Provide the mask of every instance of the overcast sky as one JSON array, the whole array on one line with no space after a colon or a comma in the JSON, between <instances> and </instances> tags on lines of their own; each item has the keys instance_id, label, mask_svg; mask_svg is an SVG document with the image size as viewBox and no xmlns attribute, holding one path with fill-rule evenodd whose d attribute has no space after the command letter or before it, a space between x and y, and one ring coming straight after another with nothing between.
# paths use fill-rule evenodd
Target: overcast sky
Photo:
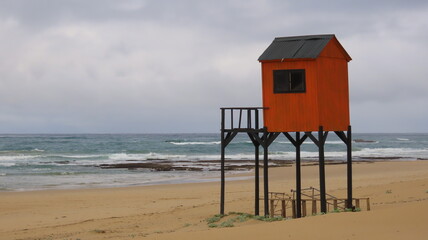
<instances>
[{"instance_id":1,"label":"overcast sky","mask_svg":"<svg viewBox=\"0 0 428 240\"><path fill-rule=\"evenodd\" d=\"M127 133L218 132L220 125L220 106L261 106L261 81L260 64L257 59L275 37L334 33L353 59L349 64L351 123L355 132L428 132L428 1L311 1L259 0L226 1L176 0L123 0L119 1L55 0L0 0L0 133Z\"/></svg>"}]
</instances>

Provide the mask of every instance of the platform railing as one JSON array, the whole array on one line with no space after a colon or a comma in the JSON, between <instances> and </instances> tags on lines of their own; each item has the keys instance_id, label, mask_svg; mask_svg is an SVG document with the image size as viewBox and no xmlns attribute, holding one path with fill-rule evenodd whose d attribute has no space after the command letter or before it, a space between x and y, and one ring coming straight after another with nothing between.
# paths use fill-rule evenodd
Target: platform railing
<instances>
[{"instance_id":1,"label":"platform railing","mask_svg":"<svg viewBox=\"0 0 428 240\"><path fill-rule=\"evenodd\" d=\"M276 192L269 192L270 210L270 217L281 216L285 218L287 217L296 218L297 214L296 207L299 203L296 198L296 191L291 189L292 195L286 193ZM348 209L347 198L338 198L327 193L327 212L354 211L360 211L364 209L370 212L371 208L370 203L370 198L366 197L358 198L352 198L352 202L351 204L355 208ZM301 208L302 212L301 215L303 217L320 214L320 197L319 190L313 187L303 188L301 194L303 198L300 201ZM263 198L259 199L262 200Z\"/></svg>"},{"instance_id":2,"label":"platform railing","mask_svg":"<svg viewBox=\"0 0 428 240\"><path fill-rule=\"evenodd\" d=\"M332 206L334 210L335 209L344 210L346 209L346 203L345 199L340 199L334 196L327 193L326 192L327 204L327 210L329 210ZM319 189L312 187L307 188L301 189L301 196L309 198L311 200L315 200L320 199L321 194L320 193ZM296 199L296 191L292 189L291 191L293 194L293 199Z\"/></svg>"},{"instance_id":3,"label":"platform railing","mask_svg":"<svg viewBox=\"0 0 428 240\"><path fill-rule=\"evenodd\" d=\"M260 126L263 126L262 117L263 119L262 113L265 108L261 107L225 107L221 109L221 114L223 123L222 126L222 130L226 132L231 131L243 131L248 132L249 129L256 131L263 131L263 128L260 128Z\"/></svg>"}]
</instances>

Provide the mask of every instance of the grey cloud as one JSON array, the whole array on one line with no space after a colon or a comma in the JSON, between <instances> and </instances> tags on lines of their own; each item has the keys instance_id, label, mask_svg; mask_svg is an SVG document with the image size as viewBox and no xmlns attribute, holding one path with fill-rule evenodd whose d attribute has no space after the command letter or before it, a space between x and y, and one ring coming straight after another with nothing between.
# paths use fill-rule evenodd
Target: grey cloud
<instances>
[{"instance_id":1,"label":"grey cloud","mask_svg":"<svg viewBox=\"0 0 428 240\"><path fill-rule=\"evenodd\" d=\"M216 132L218 128L219 106L261 106L260 64L255 60L276 36L328 33L334 33L354 59L349 63L352 123L357 131L428 131L427 125L421 124L428 119L421 103L428 102L426 95L428 70L425 66L423 57L428 54L426 43L428 39L428 7L426 1L331 1L327 3L319 1L141 1L0 1L0 36L2 40L0 62L0 132ZM392 119L388 125L381 124L386 119ZM404 116L400 117L398 105ZM414 122L409 126L402 123Z\"/></svg>"}]
</instances>

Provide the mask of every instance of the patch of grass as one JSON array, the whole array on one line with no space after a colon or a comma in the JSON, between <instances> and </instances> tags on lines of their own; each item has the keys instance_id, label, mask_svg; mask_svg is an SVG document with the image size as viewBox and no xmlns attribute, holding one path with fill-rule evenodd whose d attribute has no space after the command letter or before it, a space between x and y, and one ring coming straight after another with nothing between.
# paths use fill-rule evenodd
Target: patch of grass
<instances>
[{"instance_id":1,"label":"patch of grass","mask_svg":"<svg viewBox=\"0 0 428 240\"><path fill-rule=\"evenodd\" d=\"M337 209L337 208L333 210L332 213L340 213L340 209Z\"/></svg>"},{"instance_id":2,"label":"patch of grass","mask_svg":"<svg viewBox=\"0 0 428 240\"><path fill-rule=\"evenodd\" d=\"M226 221L221 223L220 226L221 227L234 227L234 224L232 224L236 221L234 219L230 219Z\"/></svg>"},{"instance_id":3,"label":"patch of grass","mask_svg":"<svg viewBox=\"0 0 428 240\"><path fill-rule=\"evenodd\" d=\"M261 221L271 222L276 221L280 221L284 220L284 218L280 216L275 217L263 216L257 216L249 214L243 213L237 217L238 220L242 222L247 221L245 220L253 219Z\"/></svg>"},{"instance_id":4,"label":"patch of grass","mask_svg":"<svg viewBox=\"0 0 428 240\"><path fill-rule=\"evenodd\" d=\"M254 217L253 215L244 213L240 215L238 215L237 220L240 222L245 222Z\"/></svg>"},{"instance_id":5,"label":"patch of grass","mask_svg":"<svg viewBox=\"0 0 428 240\"><path fill-rule=\"evenodd\" d=\"M360 208L356 208L355 207L354 212L360 212L362 210Z\"/></svg>"},{"instance_id":6,"label":"patch of grass","mask_svg":"<svg viewBox=\"0 0 428 240\"><path fill-rule=\"evenodd\" d=\"M278 221L282 221L286 218L280 217L274 217L256 216L251 214L239 212L229 212L229 214L227 215L215 215L214 217L206 219L207 223L208 223L208 227L213 228L221 227L219 228L228 227L234 227L234 223L237 222L245 222L251 219L268 222ZM236 216L225 221L221 223L217 223L224 217L227 216L234 216L232 215L236 215Z\"/></svg>"},{"instance_id":7,"label":"patch of grass","mask_svg":"<svg viewBox=\"0 0 428 240\"><path fill-rule=\"evenodd\" d=\"M351 208L345 208L345 212L352 212L354 210Z\"/></svg>"},{"instance_id":8,"label":"patch of grass","mask_svg":"<svg viewBox=\"0 0 428 240\"><path fill-rule=\"evenodd\" d=\"M217 228L218 226L218 225L214 223L212 223L208 224L208 227L211 228Z\"/></svg>"},{"instance_id":9,"label":"patch of grass","mask_svg":"<svg viewBox=\"0 0 428 240\"><path fill-rule=\"evenodd\" d=\"M272 222L277 221L281 221L285 219L281 216L276 216L278 217L266 217L261 221Z\"/></svg>"},{"instance_id":10,"label":"patch of grass","mask_svg":"<svg viewBox=\"0 0 428 240\"><path fill-rule=\"evenodd\" d=\"M182 226L184 227L188 227L192 225L189 223L187 223Z\"/></svg>"},{"instance_id":11,"label":"patch of grass","mask_svg":"<svg viewBox=\"0 0 428 240\"><path fill-rule=\"evenodd\" d=\"M390 189L388 190L386 190L386 194L391 194L392 192L392 190Z\"/></svg>"},{"instance_id":12,"label":"patch of grass","mask_svg":"<svg viewBox=\"0 0 428 240\"><path fill-rule=\"evenodd\" d=\"M253 214L252 219L263 221L266 217L264 216L254 216Z\"/></svg>"},{"instance_id":13,"label":"patch of grass","mask_svg":"<svg viewBox=\"0 0 428 240\"><path fill-rule=\"evenodd\" d=\"M96 229L92 231L95 233L102 234L107 232L104 230Z\"/></svg>"},{"instance_id":14,"label":"patch of grass","mask_svg":"<svg viewBox=\"0 0 428 240\"><path fill-rule=\"evenodd\" d=\"M206 219L206 220L208 224L214 223L220 221L224 216L228 216L226 215L216 214L218 215L216 215L213 217Z\"/></svg>"}]
</instances>

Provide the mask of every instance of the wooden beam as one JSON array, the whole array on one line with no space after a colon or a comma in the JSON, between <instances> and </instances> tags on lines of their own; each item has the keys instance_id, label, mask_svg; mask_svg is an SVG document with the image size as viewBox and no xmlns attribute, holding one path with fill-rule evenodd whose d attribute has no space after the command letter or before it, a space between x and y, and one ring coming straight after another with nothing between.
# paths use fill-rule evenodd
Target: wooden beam
<instances>
[{"instance_id":1,"label":"wooden beam","mask_svg":"<svg viewBox=\"0 0 428 240\"><path fill-rule=\"evenodd\" d=\"M317 200L312 200L312 215L316 215L317 213Z\"/></svg>"},{"instance_id":2,"label":"wooden beam","mask_svg":"<svg viewBox=\"0 0 428 240\"><path fill-rule=\"evenodd\" d=\"M306 200L301 200L301 202L299 203L298 201L298 205L299 204L301 204L302 208L302 215L300 216L305 217L307 216L307 207Z\"/></svg>"},{"instance_id":3,"label":"wooden beam","mask_svg":"<svg viewBox=\"0 0 428 240\"><path fill-rule=\"evenodd\" d=\"M352 131L351 126L348 126L347 139L347 195L348 203L346 207L348 208L352 208L352 200L353 196L352 187Z\"/></svg>"},{"instance_id":4,"label":"wooden beam","mask_svg":"<svg viewBox=\"0 0 428 240\"><path fill-rule=\"evenodd\" d=\"M284 199L282 200L281 201L281 207L282 205L281 211L282 209L281 213L281 216L284 218L286 218L286 203Z\"/></svg>"},{"instance_id":5,"label":"wooden beam","mask_svg":"<svg viewBox=\"0 0 428 240\"><path fill-rule=\"evenodd\" d=\"M320 194L320 198L321 202L320 207L322 213L326 213L327 211L326 192L325 173L325 169L324 148L324 144L326 139L325 138L326 136L323 129L323 125L319 127L318 135L319 141L318 139L319 157L319 174Z\"/></svg>"}]
</instances>

